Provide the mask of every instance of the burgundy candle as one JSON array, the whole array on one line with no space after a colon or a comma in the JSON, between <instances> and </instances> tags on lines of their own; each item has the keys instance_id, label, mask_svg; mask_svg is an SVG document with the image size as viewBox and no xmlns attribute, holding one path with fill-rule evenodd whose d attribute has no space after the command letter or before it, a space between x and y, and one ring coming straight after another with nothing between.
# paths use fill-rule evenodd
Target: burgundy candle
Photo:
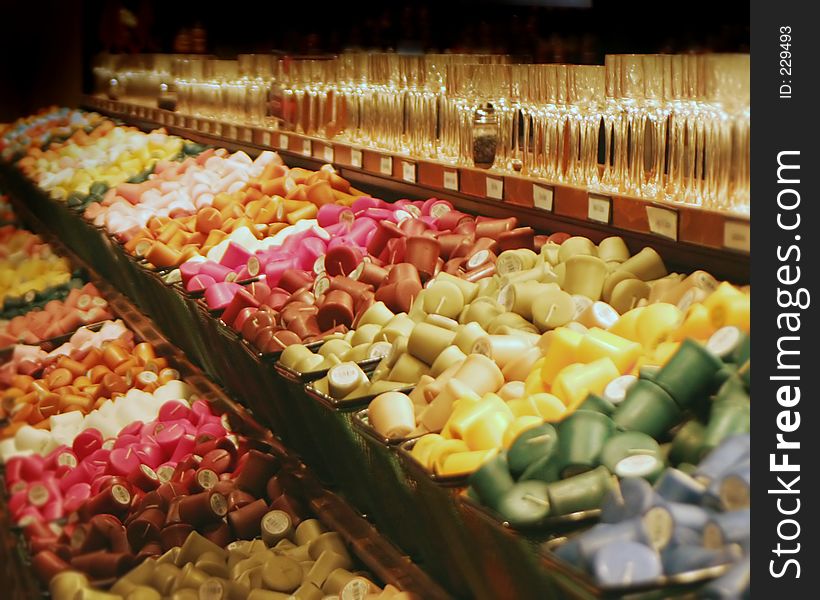
<instances>
[{"instance_id":1,"label":"burgundy candle","mask_svg":"<svg viewBox=\"0 0 820 600\"><path fill-rule=\"evenodd\" d=\"M316 316L318 325L321 331L327 330L341 324L349 327L352 323L354 315L354 303L351 295L344 291L340 290L331 290L326 294L325 299L320 307Z\"/></svg>"},{"instance_id":2,"label":"burgundy candle","mask_svg":"<svg viewBox=\"0 0 820 600\"><path fill-rule=\"evenodd\" d=\"M361 250L356 247L340 245L328 250L324 261L326 273L330 276L338 275L342 275L346 276L351 274L362 260L363 256Z\"/></svg>"},{"instance_id":3,"label":"burgundy candle","mask_svg":"<svg viewBox=\"0 0 820 600\"><path fill-rule=\"evenodd\" d=\"M500 234L497 239L500 251L511 250L522 248L534 250L534 230L530 227L520 227Z\"/></svg>"},{"instance_id":4,"label":"burgundy candle","mask_svg":"<svg viewBox=\"0 0 820 600\"><path fill-rule=\"evenodd\" d=\"M259 499L232 512L228 513L227 518L235 536L240 539L251 539L260 535L261 531L261 519L268 511L268 507L266 503L263 499Z\"/></svg>"},{"instance_id":5,"label":"burgundy candle","mask_svg":"<svg viewBox=\"0 0 820 600\"><path fill-rule=\"evenodd\" d=\"M415 266L422 279L426 280L432 277L435 272L437 262L441 248L438 240L430 237L414 235L407 238L406 245L405 260Z\"/></svg>"},{"instance_id":6,"label":"burgundy candle","mask_svg":"<svg viewBox=\"0 0 820 600\"><path fill-rule=\"evenodd\" d=\"M486 237L497 239L501 233L511 230L517 226L517 217L511 217L504 219L498 219L478 216L475 221L476 223L475 234L477 238Z\"/></svg>"},{"instance_id":7,"label":"burgundy candle","mask_svg":"<svg viewBox=\"0 0 820 600\"><path fill-rule=\"evenodd\" d=\"M165 526L161 531L160 536L163 553L174 547L180 546L184 543L188 536L193 530L192 526L186 523L178 523Z\"/></svg>"},{"instance_id":8,"label":"burgundy candle","mask_svg":"<svg viewBox=\"0 0 820 600\"><path fill-rule=\"evenodd\" d=\"M384 251L389 240L405 236L404 232L394 223L386 220L380 222L371 237L367 245L367 249L368 253L374 256L379 256Z\"/></svg>"},{"instance_id":9,"label":"burgundy candle","mask_svg":"<svg viewBox=\"0 0 820 600\"><path fill-rule=\"evenodd\" d=\"M259 497L264 493L267 482L278 471L279 467L276 458L270 455L253 449L248 452L246 461L239 475L236 479L236 484L238 488Z\"/></svg>"}]
</instances>

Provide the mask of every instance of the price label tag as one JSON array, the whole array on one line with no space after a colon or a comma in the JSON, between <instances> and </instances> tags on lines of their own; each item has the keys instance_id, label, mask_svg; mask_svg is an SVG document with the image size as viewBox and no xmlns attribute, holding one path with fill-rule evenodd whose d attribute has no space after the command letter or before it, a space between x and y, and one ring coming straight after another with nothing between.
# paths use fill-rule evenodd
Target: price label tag
<instances>
[{"instance_id":1,"label":"price label tag","mask_svg":"<svg viewBox=\"0 0 820 600\"><path fill-rule=\"evenodd\" d=\"M304 139L306 140L302 140L302 154L305 156L311 156L312 154L312 145L310 140Z\"/></svg>"},{"instance_id":2,"label":"price label tag","mask_svg":"<svg viewBox=\"0 0 820 600\"><path fill-rule=\"evenodd\" d=\"M724 247L748 253L750 250L750 223L744 222L727 220L724 224Z\"/></svg>"},{"instance_id":3,"label":"price label tag","mask_svg":"<svg viewBox=\"0 0 820 600\"><path fill-rule=\"evenodd\" d=\"M611 198L595 194L589 194L588 203L588 218L592 221L609 224L611 211Z\"/></svg>"},{"instance_id":4,"label":"price label tag","mask_svg":"<svg viewBox=\"0 0 820 600\"><path fill-rule=\"evenodd\" d=\"M650 231L655 234L677 241L678 239L678 212L673 209L664 208L653 206L647 206L646 209Z\"/></svg>"},{"instance_id":5,"label":"price label tag","mask_svg":"<svg viewBox=\"0 0 820 600\"><path fill-rule=\"evenodd\" d=\"M405 161L402 161L402 179L407 182L414 183L416 182L416 165L413 163Z\"/></svg>"},{"instance_id":6,"label":"price label tag","mask_svg":"<svg viewBox=\"0 0 820 600\"><path fill-rule=\"evenodd\" d=\"M553 207L554 188L550 186L545 186L533 184L533 198L534 206L537 208L548 211L552 211Z\"/></svg>"},{"instance_id":7,"label":"price label tag","mask_svg":"<svg viewBox=\"0 0 820 600\"><path fill-rule=\"evenodd\" d=\"M459 190L458 179L458 172L445 170L443 174L443 184L444 188L450 190L457 191Z\"/></svg>"},{"instance_id":8,"label":"price label tag","mask_svg":"<svg viewBox=\"0 0 820 600\"><path fill-rule=\"evenodd\" d=\"M251 129L246 127L247 128L242 128L241 133L241 137L244 142L252 142L252 131Z\"/></svg>"},{"instance_id":9,"label":"price label tag","mask_svg":"<svg viewBox=\"0 0 820 600\"><path fill-rule=\"evenodd\" d=\"M503 200L503 180L489 177L485 178L486 186L486 196L493 199L499 200Z\"/></svg>"},{"instance_id":10,"label":"price label tag","mask_svg":"<svg viewBox=\"0 0 820 600\"><path fill-rule=\"evenodd\" d=\"M262 145L264 146L268 146L268 148L271 144L271 133L268 131L263 131L262 134Z\"/></svg>"},{"instance_id":11,"label":"price label tag","mask_svg":"<svg viewBox=\"0 0 820 600\"><path fill-rule=\"evenodd\" d=\"M279 136L278 145L280 149L287 150L289 147L289 140L287 135L281 134Z\"/></svg>"},{"instance_id":12,"label":"price label tag","mask_svg":"<svg viewBox=\"0 0 820 600\"><path fill-rule=\"evenodd\" d=\"M238 139L236 126L230 123L227 127L227 133L225 134L227 138L234 139Z\"/></svg>"},{"instance_id":13,"label":"price label tag","mask_svg":"<svg viewBox=\"0 0 820 600\"><path fill-rule=\"evenodd\" d=\"M323 157L326 163L334 163L334 149L332 146L326 145L323 150Z\"/></svg>"},{"instance_id":14,"label":"price label tag","mask_svg":"<svg viewBox=\"0 0 820 600\"><path fill-rule=\"evenodd\" d=\"M380 173L386 175L392 175L393 159L389 156L380 156Z\"/></svg>"},{"instance_id":15,"label":"price label tag","mask_svg":"<svg viewBox=\"0 0 820 600\"><path fill-rule=\"evenodd\" d=\"M351 165L358 168L362 168L362 153L360 149L351 148Z\"/></svg>"},{"instance_id":16,"label":"price label tag","mask_svg":"<svg viewBox=\"0 0 820 600\"><path fill-rule=\"evenodd\" d=\"M213 121L211 125L211 132L215 135L222 136L223 134L223 125L222 123L217 121Z\"/></svg>"}]
</instances>

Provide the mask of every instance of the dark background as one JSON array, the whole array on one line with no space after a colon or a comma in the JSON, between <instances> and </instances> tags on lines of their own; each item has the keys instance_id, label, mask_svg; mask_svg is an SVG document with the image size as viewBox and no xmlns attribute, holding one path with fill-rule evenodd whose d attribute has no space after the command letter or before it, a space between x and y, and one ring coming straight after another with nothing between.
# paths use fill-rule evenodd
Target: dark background
<instances>
[{"instance_id":1,"label":"dark background","mask_svg":"<svg viewBox=\"0 0 820 600\"><path fill-rule=\"evenodd\" d=\"M89 80L87 66L94 55L103 50L118 52L171 52L178 32L200 25L207 33L206 51L227 59L241 52L264 52L278 50L296 54L315 54L351 48L410 51L504 52L537 61L602 64L605 53L632 52L749 51L749 2L727 1L652 2L644 0L522 0L379 2L333 3L315 2L214 3L185 0L162 2L151 0L88 0L44 1L5 0L0 9L3 34L0 38L0 122L6 122L50 103L76 105ZM128 10L136 25L122 25L121 10Z\"/></svg>"}]
</instances>

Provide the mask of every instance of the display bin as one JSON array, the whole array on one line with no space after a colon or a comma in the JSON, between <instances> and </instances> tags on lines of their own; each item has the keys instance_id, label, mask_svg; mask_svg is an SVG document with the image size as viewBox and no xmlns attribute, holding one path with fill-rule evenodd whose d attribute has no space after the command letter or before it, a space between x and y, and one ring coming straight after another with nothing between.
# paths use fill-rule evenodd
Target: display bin
<instances>
[{"instance_id":1,"label":"display bin","mask_svg":"<svg viewBox=\"0 0 820 600\"><path fill-rule=\"evenodd\" d=\"M283 426L287 429L286 441L311 467L324 485L333 486L338 483L337 473L324 462L322 451L326 442L325 437L313 437L315 428L311 428L310 421L316 411L311 409L310 402L305 389L309 383L322 377L322 371L301 373L276 361L273 366L277 374L284 383L285 394L278 399L280 413L284 418ZM318 349L323 342L307 345L312 350Z\"/></svg>"},{"instance_id":2,"label":"display bin","mask_svg":"<svg viewBox=\"0 0 820 600\"><path fill-rule=\"evenodd\" d=\"M663 576L656 580L639 586L621 587L602 587L596 584L588 574L558 558L551 550L567 541L567 537L557 537L542 545L539 551L539 556L543 569L549 572L558 593L558 597L576 598L586 600L600 599L615 600L626 598L630 600L658 600L672 598L688 599L701 597L698 591L712 580L728 571L732 565L721 565L687 572L672 576Z\"/></svg>"},{"instance_id":3,"label":"display bin","mask_svg":"<svg viewBox=\"0 0 820 600\"><path fill-rule=\"evenodd\" d=\"M377 505L378 510L373 515L374 522L406 552L415 560L421 562L431 572L435 573L437 556L429 554L430 546L427 542L434 534L430 527L431 521L422 517L413 494L413 490L409 487L394 447L413 438L400 438L390 439L381 435L371 426L368 416L368 408L356 412L353 416L354 429L364 438L364 463L365 472L369 477L373 495L381 500Z\"/></svg>"},{"instance_id":4,"label":"display bin","mask_svg":"<svg viewBox=\"0 0 820 600\"><path fill-rule=\"evenodd\" d=\"M493 598L485 581L490 574L482 570L482 565L474 554L475 549L471 547L469 532L457 507L457 497L466 486L466 477L441 477L430 473L410 455L415 439L400 444L396 449L402 471L417 504L417 510L430 522L430 528L437 533L427 540L425 555L434 557L428 568L437 567L439 581L456 596L466 598Z\"/></svg>"},{"instance_id":5,"label":"display bin","mask_svg":"<svg viewBox=\"0 0 820 600\"><path fill-rule=\"evenodd\" d=\"M463 492L456 499L458 509L472 543L473 552L483 571L491 574L486 583L494 597L503 597L506 592L515 598L536 597L570 597L553 577L552 569L545 569L539 555L541 546L544 542L574 530L595 519L600 511L586 511L547 520L537 526L519 530L514 529L497 514L476 502Z\"/></svg>"}]
</instances>

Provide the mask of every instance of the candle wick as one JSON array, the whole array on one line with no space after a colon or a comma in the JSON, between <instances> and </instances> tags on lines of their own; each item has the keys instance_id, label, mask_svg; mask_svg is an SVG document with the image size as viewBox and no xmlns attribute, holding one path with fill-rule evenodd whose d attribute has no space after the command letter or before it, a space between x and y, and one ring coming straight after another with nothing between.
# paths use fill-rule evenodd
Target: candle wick
<instances>
[{"instance_id":1,"label":"candle wick","mask_svg":"<svg viewBox=\"0 0 820 600\"><path fill-rule=\"evenodd\" d=\"M630 305L630 310L634 308L638 301L638 300L637 296L633 296Z\"/></svg>"},{"instance_id":2,"label":"candle wick","mask_svg":"<svg viewBox=\"0 0 820 600\"><path fill-rule=\"evenodd\" d=\"M553 303L550 307L545 319L545 322L549 322L554 312L557 307L557 304Z\"/></svg>"},{"instance_id":3,"label":"candle wick","mask_svg":"<svg viewBox=\"0 0 820 600\"><path fill-rule=\"evenodd\" d=\"M337 261L337 264L341 273L343 276L347 276L347 274L346 274L341 261Z\"/></svg>"},{"instance_id":4,"label":"candle wick","mask_svg":"<svg viewBox=\"0 0 820 600\"><path fill-rule=\"evenodd\" d=\"M543 507L548 507L549 505L548 501L547 501L532 494L528 493L522 496L523 499L528 500L539 505Z\"/></svg>"},{"instance_id":5,"label":"candle wick","mask_svg":"<svg viewBox=\"0 0 820 600\"><path fill-rule=\"evenodd\" d=\"M435 314L439 314L440 309L442 308L446 301L446 297L442 297L439 302L436 308L435 313Z\"/></svg>"}]
</instances>

